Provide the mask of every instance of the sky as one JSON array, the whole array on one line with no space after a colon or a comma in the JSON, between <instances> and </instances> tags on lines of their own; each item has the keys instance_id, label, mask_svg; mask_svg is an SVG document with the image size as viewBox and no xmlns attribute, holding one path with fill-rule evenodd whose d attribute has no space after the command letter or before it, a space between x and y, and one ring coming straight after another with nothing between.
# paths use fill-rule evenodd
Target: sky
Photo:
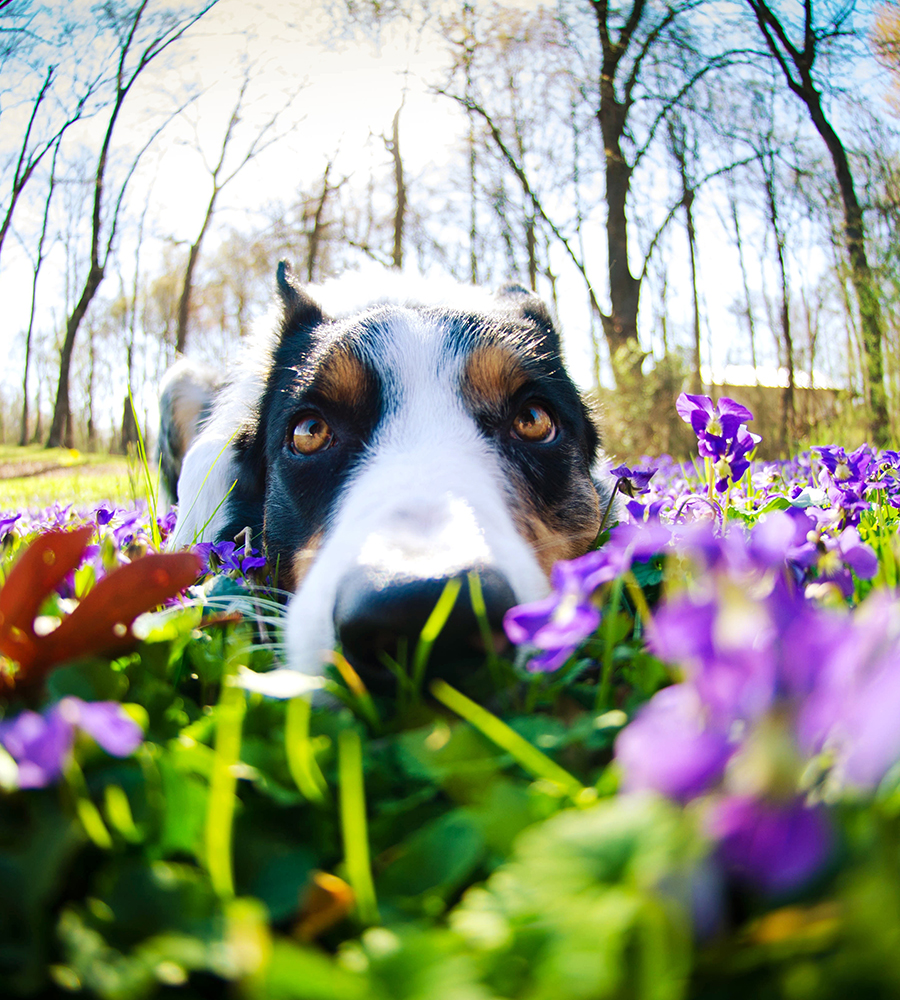
<instances>
[{"instance_id":1,"label":"sky","mask_svg":"<svg viewBox=\"0 0 900 1000\"><path fill-rule=\"evenodd\" d=\"M142 249L142 267L153 269L153 258L174 242L188 243L196 237L211 184L199 147L209 161L216 152L240 83L242 61L252 66L246 125L261 121L293 99L279 120L286 137L248 166L224 192L206 249L212 251L218 234L228 226L253 228L253 210L270 201L283 201L321 175L327 157L339 150L336 170L362 181L373 169L385 176L385 155L368 137L388 133L394 111L404 101L401 142L412 186L451 156L466 123L451 101L428 93L446 63L445 43L402 22L384 32L379 47L357 37L326 44L332 25L317 3L221 0L177 47L177 58L145 75L129 99L118 140L124 148L140 145L153 111L167 101L170 93L192 85L201 93L182 117L170 125L146 156L129 189L134 200L149 200L153 224ZM735 250L714 209L699 202L701 288L708 321L703 333L707 358L720 368L745 336L732 308L741 291ZM592 380L589 323L583 284L571 271L561 247L554 248L551 261L560 278L560 316L569 366L578 382L587 387ZM20 247L5 248L0 285L5 317L0 323L0 346L8 360L4 382L19 380L22 331L27 321L30 266ZM670 335L685 342L691 308L687 296L687 244L681 224L669 231L670 272L667 291ZM58 245L47 262L43 300L53 300L52 316L42 315L39 322L59 326L65 314L64 257ZM649 280L642 296L646 340L652 339L651 319L660 291ZM605 237L599 224L587 233L589 258L593 238L601 263L593 268L598 288L603 288L601 245ZM803 265L813 271L826 265L822 254L813 253ZM122 232L122 256L128 260L133 233ZM773 350L765 351L768 330L760 332L761 351L772 359ZM531 10L534 0L521 0L515 5ZM139 214L142 204L134 204L131 215ZM109 278L102 291L112 294ZM73 0L89 9L88 0ZM748 239L761 238L749 230Z\"/></svg>"}]
</instances>

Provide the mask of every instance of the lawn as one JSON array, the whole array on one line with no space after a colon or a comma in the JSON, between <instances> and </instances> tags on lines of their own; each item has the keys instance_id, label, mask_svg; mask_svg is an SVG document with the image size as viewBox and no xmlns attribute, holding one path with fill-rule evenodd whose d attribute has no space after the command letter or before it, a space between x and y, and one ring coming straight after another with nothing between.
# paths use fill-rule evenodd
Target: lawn
<instances>
[{"instance_id":1,"label":"lawn","mask_svg":"<svg viewBox=\"0 0 900 1000\"><path fill-rule=\"evenodd\" d=\"M696 460L683 466L664 456L646 466L613 470L627 510L603 532L598 549L554 569L549 598L511 610L504 626L517 652L491 658L460 686L413 671L389 697L370 694L341 655L318 681L280 668L282 613L257 552L225 546L174 555L153 554L172 524L128 503L69 511L36 506L0 523L4 588L0 593L0 748L0 981L4 996L247 997L262 1000L534 1000L898 996L900 981L900 609L896 595L900 454L828 446L779 462L758 463L743 407L682 396L677 407L698 435ZM463 579L454 599L478 601L475 581ZM427 643L410 658L426 666Z\"/></svg>"},{"instance_id":2,"label":"lawn","mask_svg":"<svg viewBox=\"0 0 900 1000\"><path fill-rule=\"evenodd\" d=\"M0 513L43 507L58 502L87 506L103 501L122 503L146 496L135 461L124 456L82 452L66 449L45 449L38 445L25 446L0 445Z\"/></svg>"}]
</instances>

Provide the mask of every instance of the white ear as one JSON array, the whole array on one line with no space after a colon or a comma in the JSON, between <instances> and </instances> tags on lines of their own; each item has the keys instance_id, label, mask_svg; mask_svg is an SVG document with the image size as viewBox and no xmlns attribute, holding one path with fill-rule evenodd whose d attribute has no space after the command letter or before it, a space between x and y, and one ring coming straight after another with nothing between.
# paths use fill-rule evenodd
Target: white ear
<instances>
[{"instance_id":1,"label":"white ear","mask_svg":"<svg viewBox=\"0 0 900 1000\"><path fill-rule=\"evenodd\" d=\"M219 529L226 519L227 497L238 475L233 450L232 439L210 428L210 432L203 433L196 439L185 457L181 475L178 482L178 517L175 529L168 542L169 549L182 548L201 541L209 542L217 539Z\"/></svg>"}]
</instances>

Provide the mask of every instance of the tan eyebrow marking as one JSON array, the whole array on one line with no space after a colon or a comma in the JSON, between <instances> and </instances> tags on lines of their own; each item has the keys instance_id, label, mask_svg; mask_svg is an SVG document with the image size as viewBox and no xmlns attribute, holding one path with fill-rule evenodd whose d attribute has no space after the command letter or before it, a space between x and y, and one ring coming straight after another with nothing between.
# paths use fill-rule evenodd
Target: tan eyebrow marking
<instances>
[{"instance_id":1,"label":"tan eyebrow marking","mask_svg":"<svg viewBox=\"0 0 900 1000\"><path fill-rule=\"evenodd\" d=\"M344 346L336 348L324 356L314 378L314 386L332 401L354 407L362 402L370 383L370 375L362 361Z\"/></svg>"},{"instance_id":2,"label":"tan eyebrow marking","mask_svg":"<svg viewBox=\"0 0 900 1000\"><path fill-rule=\"evenodd\" d=\"M520 359L515 352L506 347L497 345L480 346L468 357L463 372L461 389L466 404L474 412L486 410L495 412L503 409L508 400L528 381L528 375Z\"/></svg>"}]
</instances>

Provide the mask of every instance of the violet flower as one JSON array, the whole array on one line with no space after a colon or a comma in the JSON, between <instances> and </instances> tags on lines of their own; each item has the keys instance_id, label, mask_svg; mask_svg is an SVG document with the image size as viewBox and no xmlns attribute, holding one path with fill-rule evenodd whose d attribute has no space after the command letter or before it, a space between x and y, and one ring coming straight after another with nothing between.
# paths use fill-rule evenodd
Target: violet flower
<instances>
[{"instance_id":1,"label":"violet flower","mask_svg":"<svg viewBox=\"0 0 900 1000\"><path fill-rule=\"evenodd\" d=\"M753 419L753 414L748 409L730 398L723 397L714 406L710 397L703 395L692 395L682 392L676 400L676 410L685 422L690 423L699 440L703 441L710 454L706 456L701 449L702 457L718 457L725 452L724 442L734 437L742 423Z\"/></svg>"},{"instance_id":2,"label":"violet flower","mask_svg":"<svg viewBox=\"0 0 900 1000\"><path fill-rule=\"evenodd\" d=\"M771 802L747 796L730 796L713 803L707 818L707 830L718 841L717 854L726 869L735 878L769 895L781 894L803 884L820 871L830 856L833 838L830 821L824 807L808 807L801 798L795 797L784 803Z\"/></svg>"},{"instance_id":3,"label":"violet flower","mask_svg":"<svg viewBox=\"0 0 900 1000\"><path fill-rule=\"evenodd\" d=\"M143 739L142 730L117 702L87 702L75 697L66 697L41 714L26 709L10 720L0 721L0 742L18 764L18 788L38 788L47 786L59 778L71 753L77 729L87 733L105 750L114 756L125 757L134 751Z\"/></svg>"},{"instance_id":4,"label":"violet flower","mask_svg":"<svg viewBox=\"0 0 900 1000\"><path fill-rule=\"evenodd\" d=\"M623 787L624 791L653 790L680 802L685 802L705 792L719 781L725 766L734 749L728 739L727 730L711 725L701 699L695 688L680 683L664 689L640 709L634 720L623 730L616 743L616 758L624 774Z\"/></svg>"},{"instance_id":5,"label":"violet flower","mask_svg":"<svg viewBox=\"0 0 900 1000\"><path fill-rule=\"evenodd\" d=\"M832 787L848 783L872 787L900 756L900 622L890 623L885 608L874 605L868 622L858 625L849 611L834 614L807 601L792 575L779 571L787 554L805 550L814 520L804 511L772 512L748 537L734 530L719 538L707 533L688 538L687 550L698 554L703 573L695 588L672 597L657 609L648 628L650 649L680 670L682 682L657 693L618 736L615 751L625 791L652 790L681 802L700 801L720 864L731 876L765 893L781 893L799 886L820 871L831 853L832 837L828 811L807 797L809 776L821 771ZM861 551L857 533L850 529L833 546L865 569L872 553Z\"/></svg>"},{"instance_id":6,"label":"violet flower","mask_svg":"<svg viewBox=\"0 0 900 1000\"><path fill-rule=\"evenodd\" d=\"M551 672L561 668L582 642L596 630L600 622L600 611L591 599L598 587L625 572L630 565L630 555L614 545L607 545L603 549L590 552L574 560L558 562L551 571L552 594L542 600L511 608L504 617L504 628L510 641L517 645L529 645L540 652L528 662L528 669L534 672Z\"/></svg>"},{"instance_id":7,"label":"violet flower","mask_svg":"<svg viewBox=\"0 0 900 1000\"><path fill-rule=\"evenodd\" d=\"M701 457L710 461L716 490L722 494L734 483L740 480L749 467L749 456L762 438L749 432L743 422L754 419L751 411L730 398L723 397L714 405L710 397L681 393L676 401L676 410L683 420L691 425L698 439L698 449Z\"/></svg>"},{"instance_id":8,"label":"violet flower","mask_svg":"<svg viewBox=\"0 0 900 1000\"><path fill-rule=\"evenodd\" d=\"M1 541L12 532L17 521L21 518L21 514L9 515L11 516L0 517L0 541Z\"/></svg>"},{"instance_id":9,"label":"violet flower","mask_svg":"<svg viewBox=\"0 0 900 1000\"><path fill-rule=\"evenodd\" d=\"M260 555L255 549L238 548L235 542L227 540L215 543L198 543L193 547L193 551L202 557L206 566L206 570L211 573L231 573L238 576L244 576L252 570L259 569L266 565L266 559Z\"/></svg>"},{"instance_id":10,"label":"violet flower","mask_svg":"<svg viewBox=\"0 0 900 1000\"><path fill-rule=\"evenodd\" d=\"M617 478L619 491L632 498L636 495L647 492L649 487L649 482L658 470L657 468L647 469L637 468L631 469L623 464L609 471L611 475Z\"/></svg>"}]
</instances>

